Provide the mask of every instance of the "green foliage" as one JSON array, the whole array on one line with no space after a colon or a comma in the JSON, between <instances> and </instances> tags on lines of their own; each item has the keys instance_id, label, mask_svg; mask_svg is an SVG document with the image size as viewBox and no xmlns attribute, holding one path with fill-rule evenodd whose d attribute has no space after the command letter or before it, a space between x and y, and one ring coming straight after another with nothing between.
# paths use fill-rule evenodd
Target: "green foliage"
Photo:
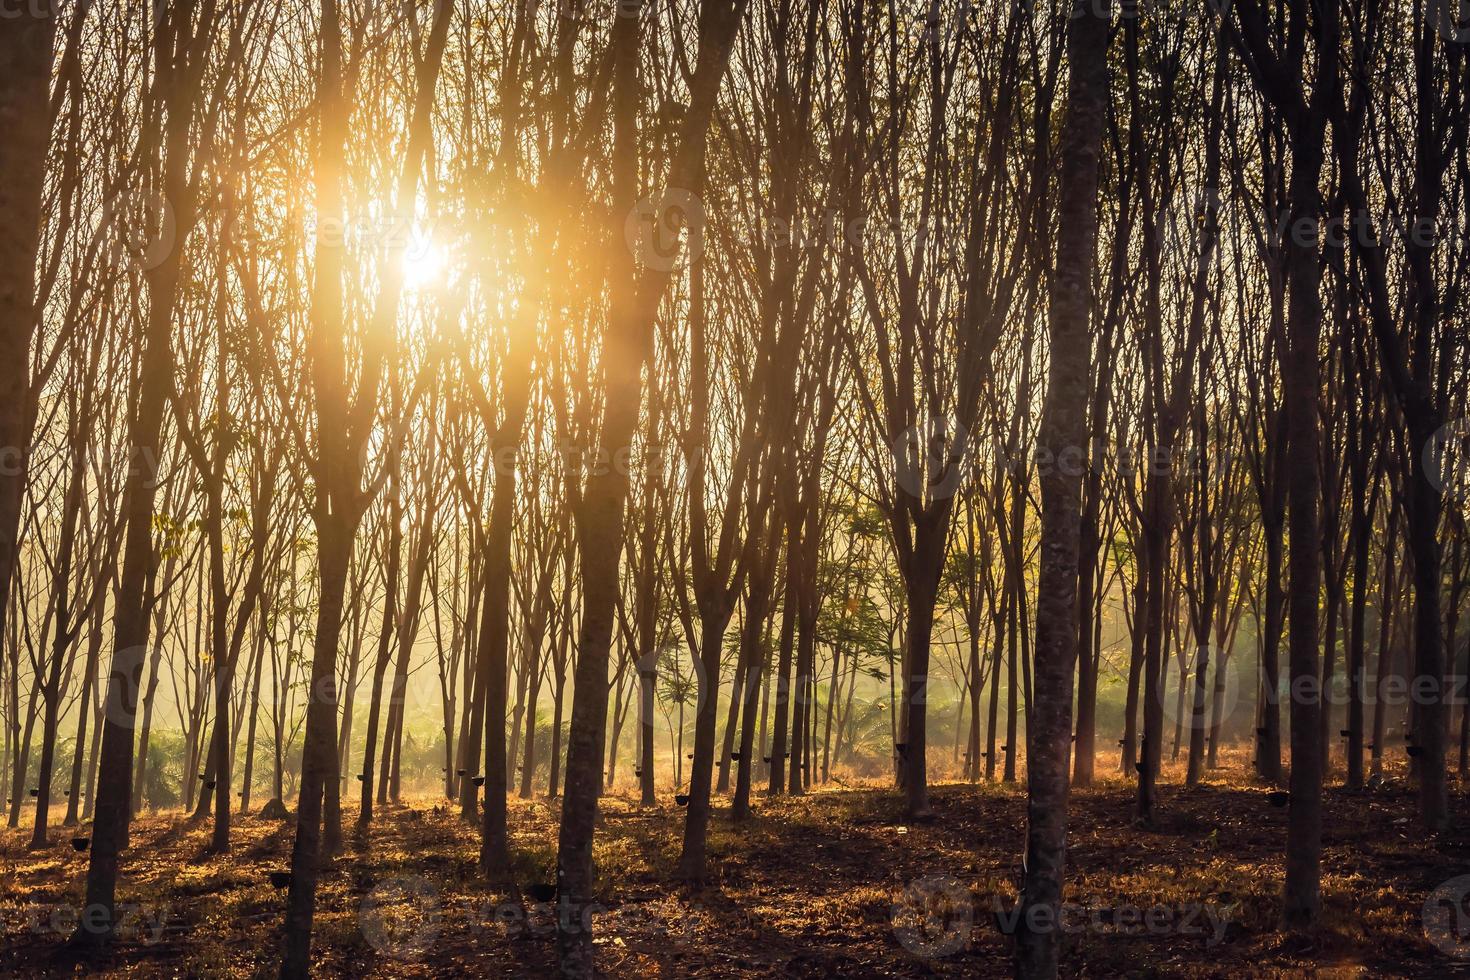
<instances>
[{"instance_id":1,"label":"green foliage","mask_svg":"<svg viewBox=\"0 0 1470 980\"><path fill-rule=\"evenodd\" d=\"M658 682L656 694L660 701L668 706L691 705L697 696L697 685L695 675L682 647L675 643L666 643L660 652L658 662Z\"/></svg>"},{"instance_id":2,"label":"green foliage","mask_svg":"<svg viewBox=\"0 0 1470 980\"><path fill-rule=\"evenodd\" d=\"M184 772L185 739L180 732L152 729L149 736L148 757L148 766L144 784L144 798L148 804L156 808L167 808L180 806L184 779L191 775Z\"/></svg>"}]
</instances>

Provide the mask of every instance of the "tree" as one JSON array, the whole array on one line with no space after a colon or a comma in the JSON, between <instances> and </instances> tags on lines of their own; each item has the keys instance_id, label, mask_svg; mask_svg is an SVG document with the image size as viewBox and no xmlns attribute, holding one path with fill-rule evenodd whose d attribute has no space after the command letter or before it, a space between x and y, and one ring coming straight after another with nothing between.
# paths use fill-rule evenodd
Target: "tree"
<instances>
[{"instance_id":1,"label":"tree","mask_svg":"<svg viewBox=\"0 0 1470 980\"><path fill-rule=\"evenodd\" d=\"M336 783L336 658L346 580L356 532L364 511L387 474L363 486L363 456L375 425L379 385L386 367L403 284L403 269L391 252L381 274L379 292L364 339L355 395L348 386L342 276L343 242L317 236L310 350L316 427L313 466L315 489L312 514L317 533L317 557L320 588L310 681L296 833L292 856L282 968L282 977L307 976L321 841L323 792ZM316 164L317 212L324 220L341 222L343 162L351 98L345 82L341 16L336 0L321 0L322 43L318 97L321 138ZM395 227L403 227L412 211L422 165L431 137L431 109L454 3L437 4L423 56L418 58L407 149L394 202ZM336 844L328 832L328 852Z\"/></svg>"},{"instance_id":2,"label":"tree","mask_svg":"<svg viewBox=\"0 0 1470 980\"><path fill-rule=\"evenodd\" d=\"M192 1L170 7L156 27L152 51L154 72L142 99L147 120L139 156L159 163L157 171L143 175L143 195L158 195L172 212L177 239L158 264L146 270L147 318L140 331L143 348L136 408L129 427L129 454L136 465L129 470L125 493L122 569L114 599L114 638L100 755L100 767L86 891L87 906L98 911L74 933L74 941L87 947L109 943L117 927L115 897L120 852L126 845L132 812L133 736L144 655L149 639L149 612L155 598L145 594L153 563L154 498L161 432L167 396L173 385L172 319L179 292L183 246L198 218L196 186L192 183L188 153L199 107L196 99L208 62L209 42L219 15L212 0L203 0L198 8Z\"/></svg>"},{"instance_id":3,"label":"tree","mask_svg":"<svg viewBox=\"0 0 1470 980\"><path fill-rule=\"evenodd\" d=\"M1291 38L1312 38L1311 94L1299 83L1308 75L1307 46L1296 41L1282 46L1255 0L1244 0L1227 21L1233 42L1250 69L1261 93L1281 113L1289 135L1292 169L1288 198L1286 262L1288 300L1286 332L1287 347L1282 360L1286 438L1297 464L1288 469L1290 613L1291 737L1290 810L1286 846L1285 923L1294 928L1312 928L1320 911L1321 802L1322 772L1318 655L1319 587L1321 578L1319 512L1321 481L1317 466L1320 436L1317 403L1320 379L1319 350L1321 338L1320 176L1324 158L1324 135L1331 108L1338 99L1339 4L1288 4L1285 28Z\"/></svg>"},{"instance_id":4,"label":"tree","mask_svg":"<svg viewBox=\"0 0 1470 980\"><path fill-rule=\"evenodd\" d=\"M587 474L574 513L579 541L582 608L567 764L567 784L559 837L558 867L561 909L577 913L573 923L565 913L559 919L558 952L563 974L576 977L591 976L594 970L589 908L592 887L591 844L601 786L603 727L606 715L608 654L611 642L628 479L616 466ZM609 309L601 362L605 406L597 443L599 451L609 455L631 444L637 423L644 364L647 360L656 312L671 272L655 266L637 271L631 249L623 248L625 227L614 227L607 242L611 257L608 268ZM744 0L721 0L701 5L694 70L689 82L689 100L664 186L682 192L696 185L702 166L706 134L737 29L744 13ZM612 214L632 215L636 206L637 56L640 0L622 8L612 27L613 89ZM665 221L667 210L659 209L655 218Z\"/></svg>"},{"instance_id":5,"label":"tree","mask_svg":"<svg viewBox=\"0 0 1470 980\"><path fill-rule=\"evenodd\" d=\"M1024 977L1055 977L1058 971L1060 898L1064 871L1073 685L1077 643L1077 597L1081 474L1059 465L1042 474L1042 546L1038 589L1035 700L1028 722L1028 784L1026 869L1021 898L1021 925L1016 936L1016 973ZM1056 269L1052 281L1048 315L1050 345L1048 391L1042 414L1040 446L1054 460L1087 438L1086 402L1077 395L1087 390L1091 340L1088 335L1096 244L1098 169L1109 88L1107 58L1110 6L1095 7L1078 0L1066 28L1070 72L1059 156L1061 170Z\"/></svg>"}]
</instances>

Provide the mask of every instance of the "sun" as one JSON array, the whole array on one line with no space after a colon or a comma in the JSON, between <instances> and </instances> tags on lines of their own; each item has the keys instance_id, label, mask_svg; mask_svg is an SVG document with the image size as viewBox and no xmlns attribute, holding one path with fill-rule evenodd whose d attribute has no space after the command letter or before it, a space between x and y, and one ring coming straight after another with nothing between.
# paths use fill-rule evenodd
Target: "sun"
<instances>
[{"instance_id":1,"label":"sun","mask_svg":"<svg viewBox=\"0 0 1470 980\"><path fill-rule=\"evenodd\" d=\"M416 243L404 253L402 260L403 281L405 289L411 291L420 291L431 287L441 282L447 263L447 256L442 246L430 240L425 239Z\"/></svg>"}]
</instances>

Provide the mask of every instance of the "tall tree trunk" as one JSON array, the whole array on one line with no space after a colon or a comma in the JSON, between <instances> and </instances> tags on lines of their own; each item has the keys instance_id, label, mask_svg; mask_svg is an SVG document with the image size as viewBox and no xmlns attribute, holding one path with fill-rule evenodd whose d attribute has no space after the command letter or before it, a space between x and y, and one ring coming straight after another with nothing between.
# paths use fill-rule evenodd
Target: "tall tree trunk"
<instances>
[{"instance_id":1,"label":"tall tree trunk","mask_svg":"<svg viewBox=\"0 0 1470 980\"><path fill-rule=\"evenodd\" d=\"M88 739L88 723L94 712L96 676L103 636L102 615L106 604L99 595L94 601L90 619L88 646L84 664L83 685L77 701L78 725L69 788L67 812L63 826L75 826L78 822L79 807L81 803L84 754ZM111 577L99 576L99 584ZM90 779L86 793L90 799Z\"/></svg>"},{"instance_id":2,"label":"tall tree trunk","mask_svg":"<svg viewBox=\"0 0 1470 980\"><path fill-rule=\"evenodd\" d=\"M558 954L564 976L589 978L595 973L590 915L583 915L592 897L592 841L601 786L600 770L607 702L607 677L628 484L627 474L611 466L588 477L576 517L581 555L582 608L567 764L567 783L559 836L558 865L562 922L567 922L566 910L575 910L583 922L558 927ZM609 320L602 358L607 391L599 445L614 448L631 445L638 421L642 368L648 356L654 317L667 281L667 273L637 275L621 223L609 233ZM690 188L703 167L705 140L714 105L745 4L743 0L720 0L702 5L699 15L699 39L689 103L669 176L669 187ZM641 0L631 0L612 28L613 212L621 216L633 210L637 193L638 28ZM713 730L710 726L708 750L712 761Z\"/></svg>"},{"instance_id":3,"label":"tall tree trunk","mask_svg":"<svg viewBox=\"0 0 1470 980\"><path fill-rule=\"evenodd\" d=\"M169 596L157 596L152 634L158 638L151 650L147 664L148 682L142 696L142 715L138 738L138 762L134 772L134 782L131 794L132 814L136 815L144 807L146 789L153 708L160 677L163 650L162 639L167 620L165 615ZM167 565L162 580L167 582L171 577ZM186 781L194 779L193 773L187 772L183 775Z\"/></svg>"},{"instance_id":4,"label":"tall tree trunk","mask_svg":"<svg viewBox=\"0 0 1470 980\"><path fill-rule=\"evenodd\" d=\"M322 814L327 780L336 779L336 706L335 675L337 644L352 544L351 526L340 514L323 514L317 526L319 590L316 632L310 682L295 835L291 861L291 882L287 900L282 978L307 978L315 894L322 848Z\"/></svg>"},{"instance_id":5,"label":"tall tree trunk","mask_svg":"<svg viewBox=\"0 0 1470 980\"><path fill-rule=\"evenodd\" d=\"M927 711L930 653L935 605L937 597L950 509L946 502L933 513L926 513L914 527L913 566L905 577L907 586L906 609L907 669L903 679L907 722L902 759L906 815L911 820L926 819L933 815L929 806L927 780Z\"/></svg>"},{"instance_id":6,"label":"tall tree trunk","mask_svg":"<svg viewBox=\"0 0 1470 980\"><path fill-rule=\"evenodd\" d=\"M788 756L788 711L791 705L792 682L791 677L793 651L795 647L798 593L796 579L800 572L798 563L799 535L794 523L789 518L786 522L787 545L786 578L782 607L782 616L774 695L774 717L769 758L769 795L780 795L786 788L786 770L785 761Z\"/></svg>"},{"instance_id":7,"label":"tall tree trunk","mask_svg":"<svg viewBox=\"0 0 1470 980\"><path fill-rule=\"evenodd\" d=\"M1262 655L1262 670L1258 697L1260 709L1255 765L1258 776L1269 783L1278 783L1281 778L1281 746L1279 649L1283 630L1285 605L1283 546L1284 525L1281 519L1263 518L1266 558L1264 573L1266 580L1265 616ZM1284 474L1275 478L1276 483L1284 490ZM1279 498L1285 498L1279 489L1273 492Z\"/></svg>"},{"instance_id":8,"label":"tall tree trunk","mask_svg":"<svg viewBox=\"0 0 1470 980\"><path fill-rule=\"evenodd\" d=\"M983 754L985 758L985 780L992 783L995 777L997 742L997 732L999 717L999 691L1007 623L1009 619L1008 605L1009 599L1008 594L1002 590L992 618L993 648L987 730L987 747Z\"/></svg>"},{"instance_id":9,"label":"tall tree trunk","mask_svg":"<svg viewBox=\"0 0 1470 980\"><path fill-rule=\"evenodd\" d=\"M506 735L506 720L509 656L511 551L515 497L515 448L520 442L525 400L519 399L519 411L508 409L509 424L496 440L500 447L510 446L509 465L500 468L495 479L484 561L484 588L478 655L487 665L484 764L485 795L479 865L493 887L508 883L510 858L507 825L507 803L508 773Z\"/></svg>"},{"instance_id":10,"label":"tall tree trunk","mask_svg":"<svg viewBox=\"0 0 1470 980\"><path fill-rule=\"evenodd\" d=\"M394 623L398 620L397 603L402 545L402 509L398 502L398 475L394 461L395 470L388 477L391 503L388 509L388 533L383 610L374 665L362 766L358 777L360 788L359 828L367 826L373 818L376 755L384 684L391 658Z\"/></svg>"},{"instance_id":11,"label":"tall tree trunk","mask_svg":"<svg viewBox=\"0 0 1470 980\"><path fill-rule=\"evenodd\" d=\"M788 794L803 795L809 783L807 761L811 742L810 731L816 708L812 680L815 667L817 587L804 568L800 576L796 630L797 655L791 742L789 757ZM804 533L800 543L803 550L812 550L808 535ZM903 738L903 727L900 721L899 738Z\"/></svg>"},{"instance_id":12,"label":"tall tree trunk","mask_svg":"<svg viewBox=\"0 0 1470 980\"><path fill-rule=\"evenodd\" d=\"M110 943L118 926L115 903L120 851L126 846L133 805L131 781L134 773L134 730L143 662L149 640L149 596L145 594L153 561L153 512L158 473L149 471L161 461L161 433L167 396L173 385L172 329L185 241L196 217L188 187L188 140L192 126L203 55L202 38L214 32L206 16L194 25L192 2L171 7L167 17L179 40L173 47L155 43L155 84L168 108L164 129L162 196L173 208L178 239L163 260L146 272L148 303L136 408L129 424L128 448L134 465L128 468L122 512L126 524L121 573L113 601L114 644L99 757L99 772L85 901L88 912L72 938L76 944L95 947Z\"/></svg>"},{"instance_id":13,"label":"tall tree trunk","mask_svg":"<svg viewBox=\"0 0 1470 980\"><path fill-rule=\"evenodd\" d=\"M1318 509L1320 491L1318 397L1320 384L1319 343L1321 322L1320 263L1315 235L1308 242L1293 234L1288 245L1289 343L1283 378L1289 447L1298 464L1288 470L1290 582L1288 651L1292 684L1290 802L1287 837L1284 919L1291 928L1308 928L1315 924L1320 908L1322 758L1320 744L1320 692L1314 689L1318 678L1318 627L1321 548ZM1323 154L1319 128L1315 134L1300 134L1292 142L1291 228L1304 221L1315 230L1320 210L1319 180Z\"/></svg>"},{"instance_id":14,"label":"tall tree trunk","mask_svg":"<svg viewBox=\"0 0 1470 980\"><path fill-rule=\"evenodd\" d=\"M36 260L42 224L42 201L52 124L50 93L58 8L45 4L39 17L17 12L0 33L0 76L6 80L0 91L0 128L6 136L0 143L0 228L0 442L5 458L0 470L0 638L6 637L12 584L19 555L21 509L29 470L29 455L36 393L31 390L31 348L40 313L36 308Z\"/></svg>"},{"instance_id":15,"label":"tall tree trunk","mask_svg":"<svg viewBox=\"0 0 1470 980\"><path fill-rule=\"evenodd\" d=\"M532 785L536 764L535 746L536 742L537 712L541 682L541 668L539 660L539 638L533 637L528 641L530 645L527 656L528 674L527 684L528 690L524 718L524 738L519 795L522 799L529 799L533 796Z\"/></svg>"},{"instance_id":16,"label":"tall tree trunk","mask_svg":"<svg viewBox=\"0 0 1470 980\"><path fill-rule=\"evenodd\" d=\"M657 653L655 648L647 651L640 657L638 665L639 693L639 761L638 776L640 788L640 805L653 806L656 802L654 775L654 723L655 695L657 680Z\"/></svg>"},{"instance_id":17,"label":"tall tree trunk","mask_svg":"<svg viewBox=\"0 0 1470 980\"><path fill-rule=\"evenodd\" d=\"M1195 634L1196 654L1194 664L1195 672L1190 714L1190 735L1186 785L1192 788L1198 785L1203 770L1206 732L1208 725L1206 709L1213 621L1217 603L1217 573L1214 540L1207 497L1209 482L1208 457L1203 438L1206 431L1203 408L1196 409L1197 429L1200 438L1199 515L1199 550L1204 581Z\"/></svg>"},{"instance_id":18,"label":"tall tree trunk","mask_svg":"<svg viewBox=\"0 0 1470 980\"><path fill-rule=\"evenodd\" d=\"M44 702L41 755L38 773L36 811L30 848L39 849L48 846L48 828L51 792L61 700L64 693L65 675L70 673L71 664L68 653L76 636L76 626L72 621L75 597L72 592L71 581L77 533L83 500L85 437L74 428L72 435L72 458L63 508L61 538L57 548L52 607L52 645L49 669L44 679L38 677L39 692Z\"/></svg>"},{"instance_id":19,"label":"tall tree trunk","mask_svg":"<svg viewBox=\"0 0 1470 980\"><path fill-rule=\"evenodd\" d=\"M756 710L761 681L768 668L764 641L782 529L779 521L772 521L767 530L764 548L755 563L756 567L749 580L746 601L746 618L741 640L747 667L743 687L737 687L732 695L742 700L742 726L732 816L737 823L749 819L752 775L754 770Z\"/></svg>"},{"instance_id":20,"label":"tall tree trunk","mask_svg":"<svg viewBox=\"0 0 1470 980\"><path fill-rule=\"evenodd\" d=\"M248 697L249 706L247 712L245 742L245 760L242 772L242 784L240 809L242 813L249 813L253 780L257 725L259 713L259 696L267 637L268 610L263 603L257 617L254 657L254 667Z\"/></svg>"},{"instance_id":21,"label":"tall tree trunk","mask_svg":"<svg viewBox=\"0 0 1470 980\"><path fill-rule=\"evenodd\" d=\"M693 755L689 779L687 812L679 868L680 878L695 884L703 883L706 865L707 830L711 808L711 789L713 773L716 714L719 686L720 657L723 637L731 615L731 609L706 610L702 614Z\"/></svg>"},{"instance_id":22,"label":"tall tree trunk","mask_svg":"<svg viewBox=\"0 0 1470 980\"><path fill-rule=\"evenodd\" d=\"M1029 978L1054 978L1058 972L1061 892L1064 878L1073 682L1078 636L1077 598L1081 476L1070 467L1048 467L1041 477L1041 561L1038 584L1035 698L1028 720L1028 791L1026 862L1015 954L1016 975ZM1068 99L1059 152L1061 169L1056 268L1051 285L1049 321L1051 361L1038 443L1053 454L1084 443L1087 426L1084 396L1090 363L1089 314L1095 261L1098 166L1108 99L1107 56L1110 4L1096 5L1077 0L1066 30L1069 68Z\"/></svg>"},{"instance_id":23,"label":"tall tree trunk","mask_svg":"<svg viewBox=\"0 0 1470 980\"><path fill-rule=\"evenodd\" d=\"M743 705L743 693L748 667L745 652L742 648L737 658L736 670L732 683L732 694L727 713L719 760L719 770L716 782L716 792L723 793L729 791L730 779L730 764L736 736L740 726L740 712ZM714 686L717 692L720 685L717 681Z\"/></svg>"},{"instance_id":24,"label":"tall tree trunk","mask_svg":"<svg viewBox=\"0 0 1470 980\"><path fill-rule=\"evenodd\" d=\"M1144 622L1147 616L1147 560L1145 551L1138 549L1135 571L1136 576L1132 589L1132 606L1129 666L1124 714L1124 733L1120 743L1120 768L1125 777L1134 772L1137 766L1137 726L1140 685L1144 660Z\"/></svg>"},{"instance_id":25,"label":"tall tree trunk","mask_svg":"<svg viewBox=\"0 0 1470 980\"><path fill-rule=\"evenodd\" d=\"M1020 656L1019 635L1021 630L1019 590L1024 588L1024 583L1017 588L1013 582L1008 608L1007 711L1006 742L1000 749L1006 754L1002 781L1008 784L1015 783L1017 776L1019 699L1018 662Z\"/></svg>"}]
</instances>

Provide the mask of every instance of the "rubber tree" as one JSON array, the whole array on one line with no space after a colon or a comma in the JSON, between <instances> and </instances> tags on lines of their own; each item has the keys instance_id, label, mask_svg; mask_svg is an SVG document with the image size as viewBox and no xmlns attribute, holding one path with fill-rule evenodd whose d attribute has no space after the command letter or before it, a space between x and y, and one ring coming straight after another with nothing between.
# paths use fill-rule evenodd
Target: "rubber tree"
<instances>
[{"instance_id":1,"label":"rubber tree","mask_svg":"<svg viewBox=\"0 0 1470 980\"><path fill-rule=\"evenodd\" d=\"M1028 763L1026 856L1016 935L1015 966L1018 977L1047 978L1058 976L1060 905L1065 862L1074 671L1078 638L1077 600L1081 510L1081 474L1074 467L1046 467L1041 476L1041 546L1036 623L1035 694L1027 726ZM1086 394L1092 345L1089 328L1096 249L1098 171L1109 92L1107 61L1111 5L1076 0L1066 27L1068 67L1067 97L1058 153L1060 170L1055 273L1051 281L1047 324L1050 344L1047 391L1042 411L1039 447L1056 459L1070 447L1080 447L1087 436Z\"/></svg>"},{"instance_id":2,"label":"rubber tree","mask_svg":"<svg viewBox=\"0 0 1470 980\"><path fill-rule=\"evenodd\" d=\"M1285 231L1287 294L1286 344L1281 363L1287 441L1293 461L1287 472L1288 531L1290 720L1291 761L1283 918L1289 928L1305 930L1314 926L1320 912L1320 884L1322 780L1318 634L1321 569L1318 399L1322 326L1320 227L1326 124L1339 95L1339 6L1336 0L1288 3L1282 17L1268 17L1254 0L1241 0L1225 20L1233 43L1249 67L1260 95L1281 113L1287 132L1291 164Z\"/></svg>"},{"instance_id":3,"label":"rubber tree","mask_svg":"<svg viewBox=\"0 0 1470 980\"><path fill-rule=\"evenodd\" d=\"M78 946L108 945L117 930L116 893L120 853L126 847L133 808L134 730L154 597L147 594L155 562L153 524L163 418L173 379L172 333L185 243L198 218L198 188L192 180L190 152L201 102L199 94L219 13L213 0L187 0L170 6L156 25L151 39L153 68L143 99L144 124L139 157L160 162L139 194L148 200L145 235L160 248L140 257L128 251L118 259L142 264L148 303L141 331L142 348L136 404L129 426L128 449L131 459L125 490L122 565L113 600L113 651L107 686L86 889L86 915L72 938ZM173 239L156 222L173 217Z\"/></svg>"},{"instance_id":4,"label":"rubber tree","mask_svg":"<svg viewBox=\"0 0 1470 980\"><path fill-rule=\"evenodd\" d=\"M629 478L623 467L600 467L586 475L574 515L578 536L582 614L578 630L572 713L557 861L560 913L556 945L563 974L570 977L593 977L592 894L592 843L601 788L609 654L613 630ZM639 214L637 166L641 0L620 4L610 32L612 66L611 111L612 118L611 213L617 217L606 238L608 307L599 374L606 400L596 445L609 454L632 445L638 423L643 369L649 358L656 314L671 277L672 263L661 261L638 268L624 218ZM660 197L653 216L661 224L703 171L706 137L733 43L745 10L745 0L714 0L699 7L697 48L688 87L689 99L663 186L680 194Z\"/></svg>"},{"instance_id":5,"label":"rubber tree","mask_svg":"<svg viewBox=\"0 0 1470 980\"><path fill-rule=\"evenodd\" d=\"M366 509L381 487L381 479L363 483L366 450L376 428L379 388L387 369L404 281L403 267L391 250L380 271L378 291L360 348L356 389L349 388L346 321L343 300L344 243L336 235L321 234L315 244L315 280L311 296L310 381L315 410L312 517L317 531L318 606L307 706L299 799L283 943L281 976L307 977L322 840L322 815L328 780L336 785L336 668L346 582L357 528ZM318 217L320 221L342 222L345 155L352 101L345 77L341 14L337 0L322 0L319 31L321 46L317 93L320 137L315 166ZM433 20L422 55L417 58L406 150L393 204L394 227L405 227L412 216L423 162L431 141L431 110L455 3L446 0L433 6ZM386 453L396 454L399 433L388 438Z\"/></svg>"}]
</instances>

